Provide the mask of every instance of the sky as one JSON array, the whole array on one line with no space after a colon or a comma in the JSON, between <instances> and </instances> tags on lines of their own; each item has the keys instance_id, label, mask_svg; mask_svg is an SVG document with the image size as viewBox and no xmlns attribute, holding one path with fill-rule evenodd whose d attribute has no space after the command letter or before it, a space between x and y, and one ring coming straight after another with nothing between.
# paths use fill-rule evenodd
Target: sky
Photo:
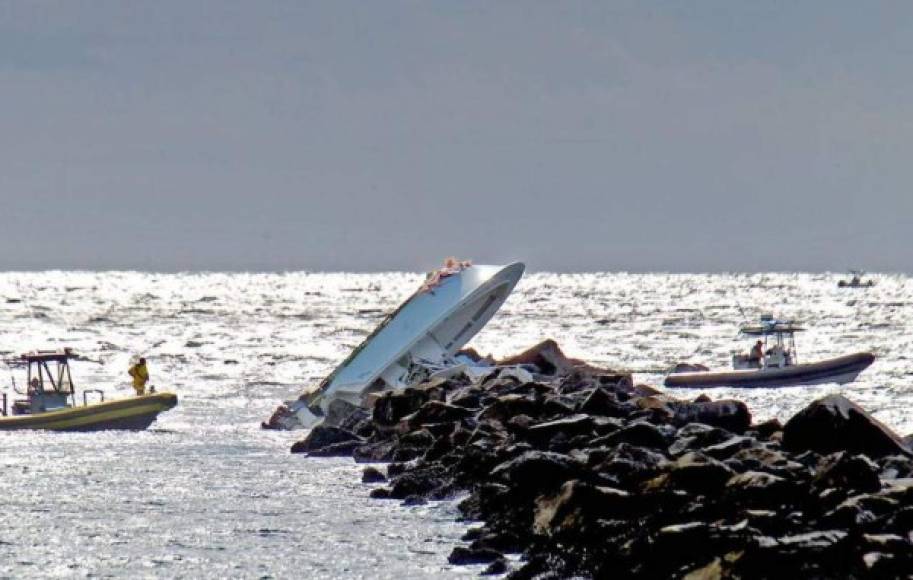
<instances>
[{"instance_id":1,"label":"sky","mask_svg":"<svg viewBox=\"0 0 913 580\"><path fill-rule=\"evenodd\" d=\"M0 269L277 270L427 270L452 255L486 264L520 260L539 271L839 271L849 268L910 273L913 241L913 3L839 1L512 1L171 1L0 1Z\"/></svg>"}]
</instances>

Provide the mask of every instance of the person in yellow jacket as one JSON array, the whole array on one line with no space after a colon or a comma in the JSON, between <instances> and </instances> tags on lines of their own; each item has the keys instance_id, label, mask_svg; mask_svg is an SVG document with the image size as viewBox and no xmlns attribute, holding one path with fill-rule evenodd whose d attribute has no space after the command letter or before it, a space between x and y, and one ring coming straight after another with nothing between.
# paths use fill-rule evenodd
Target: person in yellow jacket
<instances>
[{"instance_id":1,"label":"person in yellow jacket","mask_svg":"<svg viewBox=\"0 0 913 580\"><path fill-rule=\"evenodd\" d=\"M128 370L128 374L133 378L133 388L135 389L137 396L145 395L145 386L149 379L149 375L145 358L140 358L137 364L133 366Z\"/></svg>"}]
</instances>

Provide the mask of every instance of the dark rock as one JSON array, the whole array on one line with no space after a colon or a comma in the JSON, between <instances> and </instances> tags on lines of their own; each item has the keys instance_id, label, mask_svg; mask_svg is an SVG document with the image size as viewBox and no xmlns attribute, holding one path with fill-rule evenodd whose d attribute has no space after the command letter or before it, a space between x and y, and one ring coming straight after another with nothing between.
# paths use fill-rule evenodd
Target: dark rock
<instances>
[{"instance_id":1,"label":"dark rock","mask_svg":"<svg viewBox=\"0 0 913 580\"><path fill-rule=\"evenodd\" d=\"M879 457L896 454L910 455L910 451L901 438L871 416L859 406L842 396L835 394L827 396L812 403L789 420L784 427L783 444L785 448L796 451L811 450L824 454L842 450L858 453L863 453L870 457Z\"/></svg>"},{"instance_id":2,"label":"dark rock","mask_svg":"<svg viewBox=\"0 0 913 580\"><path fill-rule=\"evenodd\" d=\"M361 444L353 450L352 455L356 462L368 462L368 463L392 461L396 443L390 440Z\"/></svg>"},{"instance_id":3,"label":"dark rock","mask_svg":"<svg viewBox=\"0 0 913 580\"><path fill-rule=\"evenodd\" d=\"M453 405L470 409L478 409L481 407L482 395L483 394L481 389L477 387L470 387L461 391L450 398L449 402Z\"/></svg>"},{"instance_id":4,"label":"dark rock","mask_svg":"<svg viewBox=\"0 0 913 580\"><path fill-rule=\"evenodd\" d=\"M291 453L310 453L327 446L334 444L346 442L361 442L360 438L354 434L337 427L319 425L311 429L306 437L301 441L295 443L291 449Z\"/></svg>"},{"instance_id":5,"label":"dark rock","mask_svg":"<svg viewBox=\"0 0 913 580\"><path fill-rule=\"evenodd\" d=\"M837 488L849 491L864 492L872 492L880 490L881 486L879 475L879 466L864 455L850 455L846 453L837 453L824 458L814 476L813 484L816 489Z\"/></svg>"},{"instance_id":6,"label":"dark rock","mask_svg":"<svg viewBox=\"0 0 913 580\"><path fill-rule=\"evenodd\" d=\"M330 402L322 425L329 426L334 426L353 433L357 430L362 422L371 417L367 409L357 406L342 399L335 399Z\"/></svg>"},{"instance_id":7,"label":"dark rock","mask_svg":"<svg viewBox=\"0 0 913 580\"><path fill-rule=\"evenodd\" d=\"M404 507L418 506L427 504L427 500L422 496L417 494L413 494L406 497L403 501L401 505ZM395 492L391 492L391 496L394 496Z\"/></svg>"},{"instance_id":8,"label":"dark rock","mask_svg":"<svg viewBox=\"0 0 913 580\"><path fill-rule=\"evenodd\" d=\"M527 436L530 440L541 441L549 441L556 435L560 433L569 438L583 434L591 434L594 427L594 421L589 415L577 414L565 418L538 424L527 429Z\"/></svg>"},{"instance_id":9,"label":"dark rock","mask_svg":"<svg viewBox=\"0 0 913 580\"><path fill-rule=\"evenodd\" d=\"M626 443L622 443L612 448L603 448L591 450L588 456L588 463L598 473L610 476L627 488L632 488L659 474L666 463L666 459L661 453L645 448L637 447Z\"/></svg>"},{"instance_id":10,"label":"dark rock","mask_svg":"<svg viewBox=\"0 0 913 580\"><path fill-rule=\"evenodd\" d=\"M675 488L695 493L706 494L716 493L722 490L725 485L735 473L730 468L718 461L697 452L691 452L686 454L669 464L667 472L646 483L646 490Z\"/></svg>"},{"instance_id":11,"label":"dark rock","mask_svg":"<svg viewBox=\"0 0 913 580\"><path fill-rule=\"evenodd\" d=\"M310 457L350 457L355 449L361 445L361 441L344 441L332 444L307 452Z\"/></svg>"},{"instance_id":12,"label":"dark rock","mask_svg":"<svg viewBox=\"0 0 913 580\"><path fill-rule=\"evenodd\" d=\"M484 564L490 563L499 559L503 559L503 555L495 550L483 548L479 549L475 549L459 546L454 548L448 558L448 562L453 565L461 565Z\"/></svg>"},{"instance_id":13,"label":"dark rock","mask_svg":"<svg viewBox=\"0 0 913 580\"><path fill-rule=\"evenodd\" d=\"M482 411L479 416L479 421L494 421L507 422L510 418L520 415L526 415L532 417L539 417L541 410L541 403L531 396L516 394L508 394L499 397L486 407Z\"/></svg>"},{"instance_id":14,"label":"dark rock","mask_svg":"<svg viewBox=\"0 0 913 580\"><path fill-rule=\"evenodd\" d=\"M751 414L744 402L733 400L719 400L702 403L681 403L670 405L674 413L673 420L677 425L684 425L688 423L700 423L717 427L736 433L743 433L749 428L751 421Z\"/></svg>"},{"instance_id":15,"label":"dark rock","mask_svg":"<svg viewBox=\"0 0 913 580\"><path fill-rule=\"evenodd\" d=\"M423 405L414 413L406 417L410 425L419 426L428 423L456 422L472 415L472 411L465 408L452 405L438 401L429 401Z\"/></svg>"},{"instance_id":16,"label":"dark rock","mask_svg":"<svg viewBox=\"0 0 913 580\"><path fill-rule=\"evenodd\" d=\"M381 471L374 467L369 466L364 468L362 478L363 483L375 483L384 482L388 479Z\"/></svg>"},{"instance_id":17,"label":"dark rock","mask_svg":"<svg viewBox=\"0 0 913 580\"><path fill-rule=\"evenodd\" d=\"M906 506L899 509L895 512L885 517L882 526L883 530L893 532L904 533L913 530L913 506Z\"/></svg>"},{"instance_id":18,"label":"dark rock","mask_svg":"<svg viewBox=\"0 0 913 580\"><path fill-rule=\"evenodd\" d=\"M632 405L620 402L615 395L611 393L608 389L601 387L596 387L581 404L578 409L578 412L590 415L621 418L626 417L636 409Z\"/></svg>"},{"instance_id":19,"label":"dark rock","mask_svg":"<svg viewBox=\"0 0 913 580\"><path fill-rule=\"evenodd\" d=\"M749 437L739 436L735 436L727 440L717 444L705 447L702 450L705 454L716 459L721 460L729 458L737 452L743 449L754 447L758 442L754 439Z\"/></svg>"},{"instance_id":20,"label":"dark rock","mask_svg":"<svg viewBox=\"0 0 913 580\"><path fill-rule=\"evenodd\" d=\"M877 463L878 463L881 469L880 476L884 479L888 479L909 478L913 477L913 458L902 455L894 455L880 458Z\"/></svg>"},{"instance_id":21,"label":"dark rock","mask_svg":"<svg viewBox=\"0 0 913 580\"><path fill-rule=\"evenodd\" d=\"M474 539L470 547L475 548L489 548L503 553L518 552L522 550L521 539L517 534L509 531L503 531L499 532L487 532Z\"/></svg>"},{"instance_id":22,"label":"dark rock","mask_svg":"<svg viewBox=\"0 0 913 580\"><path fill-rule=\"evenodd\" d=\"M369 493L369 497L376 499L390 499L391 495L390 490L386 488L375 488Z\"/></svg>"},{"instance_id":23,"label":"dark rock","mask_svg":"<svg viewBox=\"0 0 913 580\"><path fill-rule=\"evenodd\" d=\"M508 561L502 557L491 562L491 564L480 574L483 576L499 575L507 573L510 569Z\"/></svg>"},{"instance_id":24,"label":"dark rock","mask_svg":"<svg viewBox=\"0 0 913 580\"><path fill-rule=\"evenodd\" d=\"M622 443L627 443L634 446L658 449L666 449L668 445L668 439L659 428L649 423L643 422L636 422L603 437L597 439L592 442L593 445L598 445L613 446Z\"/></svg>"},{"instance_id":25,"label":"dark rock","mask_svg":"<svg viewBox=\"0 0 913 580\"><path fill-rule=\"evenodd\" d=\"M422 449L425 449L432 446L435 442L435 438L428 429L420 429L402 435L399 439L399 443L401 446L414 447Z\"/></svg>"},{"instance_id":26,"label":"dark rock","mask_svg":"<svg viewBox=\"0 0 913 580\"><path fill-rule=\"evenodd\" d=\"M766 439L778 432L782 432L783 426L781 422L778 419L774 418L752 426L751 429L757 433L759 437Z\"/></svg>"},{"instance_id":27,"label":"dark rock","mask_svg":"<svg viewBox=\"0 0 913 580\"><path fill-rule=\"evenodd\" d=\"M572 533L580 533L587 523L599 518L624 517L631 513L633 502L630 494L626 491L605 487L599 487L576 480L565 482L555 495L540 497L536 502L534 525L534 531L541 535L554 535Z\"/></svg>"},{"instance_id":28,"label":"dark rock","mask_svg":"<svg viewBox=\"0 0 913 580\"><path fill-rule=\"evenodd\" d=\"M724 492L733 503L741 507L756 507L776 508L794 501L794 488L787 479L764 472L748 471L732 476L726 483Z\"/></svg>"},{"instance_id":29,"label":"dark rock","mask_svg":"<svg viewBox=\"0 0 913 580\"><path fill-rule=\"evenodd\" d=\"M398 499L405 499L413 495L423 496L447 484L446 472L440 465L432 464L420 468L416 468L405 472L395 477L391 486L391 497Z\"/></svg>"},{"instance_id":30,"label":"dark rock","mask_svg":"<svg viewBox=\"0 0 913 580\"><path fill-rule=\"evenodd\" d=\"M396 424L404 417L413 413L429 400L429 393L412 388L408 388L401 392L388 391L375 402L372 415L373 421L377 424L383 426L392 426Z\"/></svg>"},{"instance_id":31,"label":"dark rock","mask_svg":"<svg viewBox=\"0 0 913 580\"><path fill-rule=\"evenodd\" d=\"M492 471L492 477L507 482L514 488L540 493L544 493L557 488L566 481L580 476L584 471L584 466L581 462L563 454L539 451L528 451L520 456L499 465Z\"/></svg>"},{"instance_id":32,"label":"dark rock","mask_svg":"<svg viewBox=\"0 0 913 580\"><path fill-rule=\"evenodd\" d=\"M558 396L548 396L543 399L542 408L543 414L548 417L562 417L573 414L576 406L574 401L566 397Z\"/></svg>"},{"instance_id":33,"label":"dark rock","mask_svg":"<svg viewBox=\"0 0 913 580\"><path fill-rule=\"evenodd\" d=\"M889 512L893 512L897 505L897 502L888 498L863 494L846 499L827 513L821 518L820 523L828 527L844 529L860 528L874 522L879 516Z\"/></svg>"}]
</instances>

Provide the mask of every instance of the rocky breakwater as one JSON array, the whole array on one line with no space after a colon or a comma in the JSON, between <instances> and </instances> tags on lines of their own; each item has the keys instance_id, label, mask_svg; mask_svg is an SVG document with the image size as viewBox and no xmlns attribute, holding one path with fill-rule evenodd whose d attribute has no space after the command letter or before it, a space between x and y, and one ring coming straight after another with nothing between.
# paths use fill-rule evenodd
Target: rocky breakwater
<instances>
[{"instance_id":1,"label":"rocky breakwater","mask_svg":"<svg viewBox=\"0 0 913 580\"><path fill-rule=\"evenodd\" d=\"M913 478L913 456L904 441L849 400L835 394L815 402L782 425L775 420L753 425L748 408L740 401L674 400L648 388L633 386L631 378L563 359L553 342L546 349L529 352L522 362L541 365L534 375L498 370L477 383L459 376L380 396L370 410L357 410L337 425L316 427L292 450L316 456L347 455L360 462L388 462L385 472L372 465L364 470L364 481L384 485L371 490L372 497L399 500L408 504L458 497L464 518L478 523L449 557L453 564L485 564L485 574L508 573L510 578L617 577L645 578L896 577L913 573Z\"/></svg>"}]
</instances>

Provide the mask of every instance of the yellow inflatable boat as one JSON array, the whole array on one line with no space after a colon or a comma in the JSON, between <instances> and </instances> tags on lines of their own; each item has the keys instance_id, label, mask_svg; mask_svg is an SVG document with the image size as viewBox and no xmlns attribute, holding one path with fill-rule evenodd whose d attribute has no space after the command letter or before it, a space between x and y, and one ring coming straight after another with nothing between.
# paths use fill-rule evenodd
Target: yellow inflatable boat
<instances>
[{"instance_id":1,"label":"yellow inflatable boat","mask_svg":"<svg viewBox=\"0 0 913 580\"><path fill-rule=\"evenodd\" d=\"M177 406L177 395L168 392L154 393L123 399L105 401L103 391L96 389L83 390L82 404L77 406L74 386L70 374L69 361L77 356L68 349L60 351L23 354L16 362L28 367L27 388L24 397L13 401L12 408L8 408L7 394L2 394L2 416L0 420L0 431L25 429L65 431L128 430L141 430L146 428L163 412ZM88 403L88 393L93 393L99 398L98 402ZM57 364L53 371L49 364Z\"/></svg>"}]
</instances>

